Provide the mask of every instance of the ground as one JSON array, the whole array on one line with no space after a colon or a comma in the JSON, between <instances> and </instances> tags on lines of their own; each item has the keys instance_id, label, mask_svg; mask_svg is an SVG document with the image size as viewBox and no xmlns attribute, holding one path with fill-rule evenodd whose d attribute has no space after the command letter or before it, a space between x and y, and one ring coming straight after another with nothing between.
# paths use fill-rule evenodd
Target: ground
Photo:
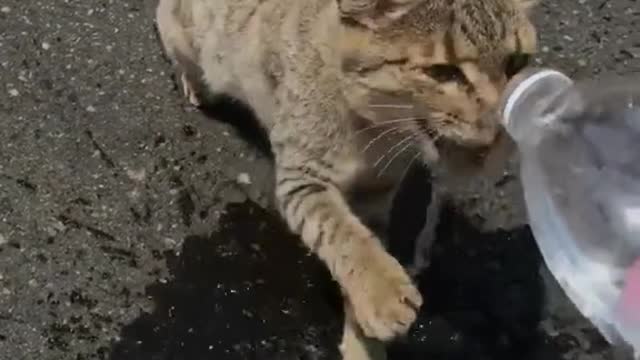
<instances>
[{"instance_id":1,"label":"ground","mask_svg":"<svg viewBox=\"0 0 640 360\"><path fill-rule=\"evenodd\" d=\"M171 69L161 53L152 18L155 1L73 0L40 1L2 0L0 4L0 332L0 359L82 359L139 360L164 359L336 359L342 314L335 287L322 266L289 235L270 206L270 160L228 125L187 107L171 78ZM483 221L508 229L480 234L453 208L440 226L432 267L419 278L428 303L408 338L390 348L391 359L499 359L614 359L614 352L565 299L545 269L524 220L518 187L513 175L480 191L502 205L482 217ZM640 2L633 0L597 0L561 1L543 0L535 16L542 44L538 63L553 65L579 78L640 71ZM400 202L397 212L420 218L422 204ZM228 111L229 119L242 124L246 114ZM426 190L408 184L409 199Z\"/></svg>"}]
</instances>

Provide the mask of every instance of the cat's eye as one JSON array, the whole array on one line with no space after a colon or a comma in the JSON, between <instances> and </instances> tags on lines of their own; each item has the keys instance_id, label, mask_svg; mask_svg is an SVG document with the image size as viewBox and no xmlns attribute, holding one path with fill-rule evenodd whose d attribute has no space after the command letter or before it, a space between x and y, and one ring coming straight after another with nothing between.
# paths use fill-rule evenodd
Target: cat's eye
<instances>
[{"instance_id":1,"label":"cat's eye","mask_svg":"<svg viewBox=\"0 0 640 360\"><path fill-rule=\"evenodd\" d=\"M466 77L462 71L458 66L446 64L437 64L425 68L423 70L425 74L436 81L443 83L446 82L458 82L462 83L466 81Z\"/></svg>"},{"instance_id":2,"label":"cat's eye","mask_svg":"<svg viewBox=\"0 0 640 360\"><path fill-rule=\"evenodd\" d=\"M514 54L509 56L506 60L505 67L505 73L508 78L510 78L514 76L522 70L529 65L530 60L531 56L530 54L522 53Z\"/></svg>"}]
</instances>

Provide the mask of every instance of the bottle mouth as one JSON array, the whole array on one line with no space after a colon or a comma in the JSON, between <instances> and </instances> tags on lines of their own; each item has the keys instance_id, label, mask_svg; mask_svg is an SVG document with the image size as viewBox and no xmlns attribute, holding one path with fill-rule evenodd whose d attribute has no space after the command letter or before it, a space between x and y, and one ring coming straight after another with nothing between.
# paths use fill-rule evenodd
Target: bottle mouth
<instances>
[{"instance_id":1,"label":"bottle mouth","mask_svg":"<svg viewBox=\"0 0 640 360\"><path fill-rule=\"evenodd\" d=\"M526 94L528 89L532 88L538 82L551 77L556 77L568 84L572 83L571 79L563 73L556 70L548 69L542 69L522 73L511 80L510 84L507 85L506 92L507 96L503 103L501 114L501 121L503 126L507 126L510 122L512 113L519 100Z\"/></svg>"}]
</instances>

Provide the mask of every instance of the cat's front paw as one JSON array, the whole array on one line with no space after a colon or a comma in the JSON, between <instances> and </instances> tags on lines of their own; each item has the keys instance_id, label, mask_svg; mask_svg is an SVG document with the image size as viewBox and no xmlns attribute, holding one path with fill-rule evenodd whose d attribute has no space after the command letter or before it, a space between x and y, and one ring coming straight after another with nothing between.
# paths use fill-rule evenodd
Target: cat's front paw
<instances>
[{"instance_id":1,"label":"cat's front paw","mask_svg":"<svg viewBox=\"0 0 640 360\"><path fill-rule=\"evenodd\" d=\"M403 268L395 258L384 252L380 252L375 256L365 260L354 269L348 292L355 316L365 336L387 341L405 334L416 318L418 310L421 306L423 301L421 295Z\"/></svg>"}]
</instances>

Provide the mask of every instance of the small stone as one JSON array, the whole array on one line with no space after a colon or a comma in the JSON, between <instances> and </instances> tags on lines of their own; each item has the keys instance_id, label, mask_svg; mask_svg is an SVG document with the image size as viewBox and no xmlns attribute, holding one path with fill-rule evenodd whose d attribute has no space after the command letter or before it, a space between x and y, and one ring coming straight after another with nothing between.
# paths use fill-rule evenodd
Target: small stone
<instances>
[{"instance_id":1,"label":"small stone","mask_svg":"<svg viewBox=\"0 0 640 360\"><path fill-rule=\"evenodd\" d=\"M42 46L42 49L47 50L49 50L51 46L49 43L45 42L43 42L41 46Z\"/></svg>"},{"instance_id":2,"label":"small stone","mask_svg":"<svg viewBox=\"0 0 640 360\"><path fill-rule=\"evenodd\" d=\"M86 111L91 112L89 113L93 113L96 112L96 108L94 106L90 105L86 108Z\"/></svg>"},{"instance_id":3,"label":"small stone","mask_svg":"<svg viewBox=\"0 0 640 360\"><path fill-rule=\"evenodd\" d=\"M582 59L579 59L577 62L580 67L585 67L587 64L586 60Z\"/></svg>"},{"instance_id":4,"label":"small stone","mask_svg":"<svg viewBox=\"0 0 640 360\"><path fill-rule=\"evenodd\" d=\"M5 236L4 237L1 233L0 235L0 245L3 245L7 243L8 241Z\"/></svg>"},{"instance_id":5,"label":"small stone","mask_svg":"<svg viewBox=\"0 0 640 360\"><path fill-rule=\"evenodd\" d=\"M61 222L60 221L56 221L51 225L59 232L64 232L62 231L66 230L66 226Z\"/></svg>"},{"instance_id":6,"label":"small stone","mask_svg":"<svg viewBox=\"0 0 640 360\"><path fill-rule=\"evenodd\" d=\"M51 237L55 236L57 233L56 229L52 227L47 227L46 229L46 233Z\"/></svg>"},{"instance_id":7,"label":"small stone","mask_svg":"<svg viewBox=\"0 0 640 360\"><path fill-rule=\"evenodd\" d=\"M11 291L9 289L5 288L2 289L2 294L5 295L10 295L11 293Z\"/></svg>"},{"instance_id":8,"label":"small stone","mask_svg":"<svg viewBox=\"0 0 640 360\"><path fill-rule=\"evenodd\" d=\"M11 11L10 7L6 6L2 6L4 7L0 8L0 12L5 13L9 13Z\"/></svg>"},{"instance_id":9,"label":"small stone","mask_svg":"<svg viewBox=\"0 0 640 360\"><path fill-rule=\"evenodd\" d=\"M240 184L246 185L250 185L252 183L249 174L245 173L240 173L237 177L236 181Z\"/></svg>"},{"instance_id":10,"label":"small stone","mask_svg":"<svg viewBox=\"0 0 640 360\"><path fill-rule=\"evenodd\" d=\"M173 248L176 247L177 243L174 239L167 237L166 237L162 240L164 244L167 247Z\"/></svg>"},{"instance_id":11,"label":"small stone","mask_svg":"<svg viewBox=\"0 0 640 360\"><path fill-rule=\"evenodd\" d=\"M32 287L36 287L38 284L36 280L35 279L31 279L28 283L29 286Z\"/></svg>"},{"instance_id":12,"label":"small stone","mask_svg":"<svg viewBox=\"0 0 640 360\"><path fill-rule=\"evenodd\" d=\"M141 169L137 171L129 169L128 171L127 169L127 175L130 179L138 182L142 182L145 180L146 176L146 171L145 169Z\"/></svg>"},{"instance_id":13,"label":"small stone","mask_svg":"<svg viewBox=\"0 0 640 360\"><path fill-rule=\"evenodd\" d=\"M11 97L15 97L19 96L20 93L19 92L17 89L11 89L9 90L9 94Z\"/></svg>"}]
</instances>

